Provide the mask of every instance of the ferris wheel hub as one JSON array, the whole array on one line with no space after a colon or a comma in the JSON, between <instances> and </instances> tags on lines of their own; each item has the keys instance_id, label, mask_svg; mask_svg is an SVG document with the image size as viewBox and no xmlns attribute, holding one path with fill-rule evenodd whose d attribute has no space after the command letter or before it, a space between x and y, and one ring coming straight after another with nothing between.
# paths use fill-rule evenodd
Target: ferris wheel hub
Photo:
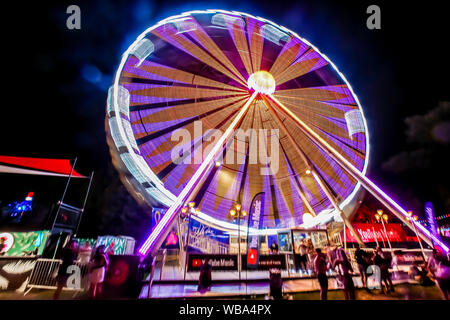
<instances>
[{"instance_id":1,"label":"ferris wheel hub","mask_svg":"<svg viewBox=\"0 0 450 320\"><path fill-rule=\"evenodd\" d=\"M266 95L272 94L275 92L275 88L276 86L274 77L268 72L266 71L259 71L254 73L249 77L249 78L247 82L249 89L252 89L259 93L264 94L268 94Z\"/></svg>"}]
</instances>

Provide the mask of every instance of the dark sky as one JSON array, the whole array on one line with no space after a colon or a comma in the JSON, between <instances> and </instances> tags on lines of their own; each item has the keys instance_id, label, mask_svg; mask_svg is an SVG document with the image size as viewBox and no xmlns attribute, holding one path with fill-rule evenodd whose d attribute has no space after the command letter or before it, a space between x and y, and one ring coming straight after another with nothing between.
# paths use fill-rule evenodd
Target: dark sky
<instances>
[{"instance_id":1,"label":"dark sky","mask_svg":"<svg viewBox=\"0 0 450 320\"><path fill-rule=\"evenodd\" d=\"M242 11L269 19L294 31L311 42L330 58L345 75L359 98L367 118L370 135L371 155L368 175L390 192L406 207L421 211L425 200L433 200L439 212L450 209L446 197L448 190L448 142L419 142L407 138L405 118L429 113L438 106L439 101L450 101L448 49L448 13L438 2L428 1L426 7L410 1L294 1L185 1L82 1L32 2L24 8L20 1L13 1L8 10L19 15L14 21L1 20L3 34L2 45L4 53L0 137L0 154L8 155L65 158L79 157L78 171L87 174L94 169L98 174L94 186L94 195L100 198L108 184L108 179L117 179L106 172L110 162L104 131L105 108L107 91L122 53L143 30L162 19L188 10L214 8ZM399 154L429 147L434 156L432 162L421 167L393 172L386 163ZM0 175L0 199L21 198L27 179ZM369 30L366 26L366 7L375 3L381 7L382 30ZM75 3L81 7L81 30L67 30L66 25L66 7ZM54 195L59 193L59 182L46 183L39 180L32 187ZM94 198L89 210L96 211L98 201ZM443 132L448 138L448 125Z\"/></svg>"}]
</instances>

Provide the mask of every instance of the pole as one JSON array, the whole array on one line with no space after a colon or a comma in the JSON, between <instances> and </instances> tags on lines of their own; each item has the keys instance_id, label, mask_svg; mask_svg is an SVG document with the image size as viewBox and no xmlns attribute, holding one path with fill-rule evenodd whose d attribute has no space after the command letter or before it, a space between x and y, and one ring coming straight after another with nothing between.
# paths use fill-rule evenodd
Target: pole
<instances>
[{"instance_id":1,"label":"pole","mask_svg":"<svg viewBox=\"0 0 450 320\"><path fill-rule=\"evenodd\" d=\"M418 235L417 230L415 226L415 224L413 224L414 226L414 230L419 242L422 254L425 260L426 255L425 257L424 249L420 238Z\"/></svg>"},{"instance_id":2,"label":"pole","mask_svg":"<svg viewBox=\"0 0 450 320\"><path fill-rule=\"evenodd\" d=\"M238 216L238 260L239 276L239 280L241 280L241 269L242 263L240 245L240 210L237 212Z\"/></svg>"},{"instance_id":3,"label":"pole","mask_svg":"<svg viewBox=\"0 0 450 320\"><path fill-rule=\"evenodd\" d=\"M374 227L372 227L373 232L374 236L374 238L376 242L377 247L379 247L379 243L378 242L376 233Z\"/></svg>"},{"instance_id":4,"label":"pole","mask_svg":"<svg viewBox=\"0 0 450 320\"><path fill-rule=\"evenodd\" d=\"M86 195L84 199L83 206L81 210L80 216L77 223L77 227L76 227L74 236L76 237L76 235L78 231L81 221L82 217L83 216L87 201L89 193L90 193L91 186L94 174L94 172L92 172L90 176L90 178L87 190Z\"/></svg>"},{"instance_id":5,"label":"pole","mask_svg":"<svg viewBox=\"0 0 450 320\"><path fill-rule=\"evenodd\" d=\"M68 189L69 184L72 177L73 172L77 161L77 156L74 160L74 162L69 175L62 197L58 205L58 207L52 226L52 230L53 230L62 204L64 200L66 193Z\"/></svg>"},{"instance_id":6,"label":"pole","mask_svg":"<svg viewBox=\"0 0 450 320\"><path fill-rule=\"evenodd\" d=\"M156 228L152 231L150 235L139 250L140 254L145 255L155 253L161 245L170 230L170 228L174 222L177 214L199 182L206 174L214 164L213 160L223 151L224 144L235 134L234 130L240 123L246 114L258 93L254 92L243 106L230 125L214 146L211 151L194 174L168 210Z\"/></svg>"},{"instance_id":7,"label":"pole","mask_svg":"<svg viewBox=\"0 0 450 320\"><path fill-rule=\"evenodd\" d=\"M382 224L385 232L386 238L391 252L392 254L392 247L390 242L389 237L387 233L387 232L382 216L381 218Z\"/></svg>"},{"instance_id":8,"label":"pole","mask_svg":"<svg viewBox=\"0 0 450 320\"><path fill-rule=\"evenodd\" d=\"M344 222L344 250L347 251L347 247L346 232L346 226Z\"/></svg>"},{"instance_id":9,"label":"pole","mask_svg":"<svg viewBox=\"0 0 450 320\"><path fill-rule=\"evenodd\" d=\"M402 208L392 199L347 160L313 130L301 120L277 99L272 95L268 96L274 101L276 106L287 116L295 122L297 126L306 136L317 144L334 160L366 189L376 198L392 212L404 223L411 229L414 228L406 218L408 213ZM445 252L449 252L449 247L432 234L425 228L419 224L420 230L420 237L431 246L433 240L440 245L440 246Z\"/></svg>"},{"instance_id":10,"label":"pole","mask_svg":"<svg viewBox=\"0 0 450 320\"><path fill-rule=\"evenodd\" d=\"M189 211L188 226L188 230L186 239L185 254L185 258L184 275L184 280L186 280L186 273L188 265L188 255L189 239L190 231L191 213L192 208L190 208Z\"/></svg>"}]
</instances>

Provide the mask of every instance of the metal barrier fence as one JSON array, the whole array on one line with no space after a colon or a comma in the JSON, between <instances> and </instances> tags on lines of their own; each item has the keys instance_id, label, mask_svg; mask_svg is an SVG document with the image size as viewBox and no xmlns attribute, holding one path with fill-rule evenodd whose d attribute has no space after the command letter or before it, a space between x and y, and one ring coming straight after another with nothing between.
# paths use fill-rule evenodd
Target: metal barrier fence
<instances>
[{"instance_id":1,"label":"metal barrier fence","mask_svg":"<svg viewBox=\"0 0 450 320\"><path fill-rule=\"evenodd\" d=\"M62 260L56 259L42 259L37 259L36 263L30 276L30 278L26 287L27 289L24 294L25 296L32 288L43 289L57 289L57 276ZM87 289L88 285L87 276L88 278L88 265L75 262L74 265L80 268L80 288L70 288L66 285L62 288L68 290L83 291Z\"/></svg>"}]
</instances>

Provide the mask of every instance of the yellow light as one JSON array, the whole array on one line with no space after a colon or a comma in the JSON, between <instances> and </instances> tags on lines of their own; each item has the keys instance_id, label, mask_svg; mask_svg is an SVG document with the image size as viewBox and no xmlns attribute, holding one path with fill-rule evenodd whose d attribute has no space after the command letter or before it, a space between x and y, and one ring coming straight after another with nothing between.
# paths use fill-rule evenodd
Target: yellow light
<instances>
[{"instance_id":1,"label":"yellow light","mask_svg":"<svg viewBox=\"0 0 450 320\"><path fill-rule=\"evenodd\" d=\"M241 209L241 205L240 204L236 204L235 207L237 211L240 211Z\"/></svg>"},{"instance_id":2,"label":"yellow light","mask_svg":"<svg viewBox=\"0 0 450 320\"><path fill-rule=\"evenodd\" d=\"M311 172L308 168L308 170L306 170L306 174L309 174L307 175L311 174Z\"/></svg>"},{"instance_id":3,"label":"yellow light","mask_svg":"<svg viewBox=\"0 0 450 320\"><path fill-rule=\"evenodd\" d=\"M221 165L222 164L218 161L215 162L215 167L220 167Z\"/></svg>"},{"instance_id":4,"label":"yellow light","mask_svg":"<svg viewBox=\"0 0 450 320\"><path fill-rule=\"evenodd\" d=\"M418 216L413 216L413 220L416 221L418 220Z\"/></svg>"},{"instance_id":5,"label":"yellow light","mask_svg":"<svg viewBox=\"0 0 450 320\"><path fill-rule=\"evenodd\" d=\"M407 214L410 218L411 217L413 213L411 212L413 211L408 211Z\"/></svg>"},{"instance_id":6,"label":"yellow light","mask_svg":"<svg viewBox=\"0 0 450 320\"><path fill-rule=\"evenodd\" d=\"M244 216L244 218L247 214L247 213L244 209L242 212L242 216Z\"/></svg>"},{"instance_id":7,"label":"yellow light","mask_svg":"<svg viewBox=\"0 0 450 320\"><path fill-rule=\"evenodd\" d=\"M385 214L384 213L383 218L385 221L388 221L388 216L389 215Z\"/></svg>"},{"instance_id":8,"label":"yellow light","mask_svg":"<svg viewBox=\"0 0 450 320\"><path fill-rule=\"evenodd\" d=\"M376 214L375 216L378 222L380 219L380 215Z\"/></svg>"},{"instance_id":9,"label":"yellow light","mask_svg":"<svg viewBox=\"0 0 450 320\"><path fill-rule=\"evenodd\" d=\"M265 71L259 71L254 73L248 78L247 84L250 89L254 89L255 91L256 92L264 94L271 94L275 92L275 80L271 74L269 72Z\"/></svg>"},{"instance_id":10,"label":"yellow light","mask_svg":"<svg viewBox=\"0 0 450 320\"><path fill-rule=\"evenodd\" d=\"M196 208L198 209L195 209L195 214L199 214L201 212L200 209Z\"/></svg>"},{"instance_id":11,"label":"yellow light","mask_svg":"<svg viewBox=\"0 0 450 320\"><path fill-rule=\"evenodd\" d=\"M195 202L189 202L188 205L191 209L192 208L195 206Z\"/></svg>"},{"instance_id":12,"label":"yellow light","mask_svg":"<svg viewBox=\"0 0 450 320\"><path fill-rule=\"evenodd\" d=\"M229 212L231 216L235 216L236 215L236 211L232 209L229 211Z\"/></svg>"},{"instance_id":13,"label":"yellow light","mask_svg":"<svg viewBox=\"0 0 450 320\"><path fill-rule=\"evenodd\" d=\"M377 214L381 216L383 214L383 210L382 209L378 209L380 210L377 210Z\"/></svg>"},{"instance_id":14,"label":"yellow light","mask_svg":"<svg viewBox=\"0 0 450 320\"><path fill-rule=\"evenodd\" d=\"M183 207L181 211L184 215L187 211L187 207Z\"/></svg>"}]
</instances>

